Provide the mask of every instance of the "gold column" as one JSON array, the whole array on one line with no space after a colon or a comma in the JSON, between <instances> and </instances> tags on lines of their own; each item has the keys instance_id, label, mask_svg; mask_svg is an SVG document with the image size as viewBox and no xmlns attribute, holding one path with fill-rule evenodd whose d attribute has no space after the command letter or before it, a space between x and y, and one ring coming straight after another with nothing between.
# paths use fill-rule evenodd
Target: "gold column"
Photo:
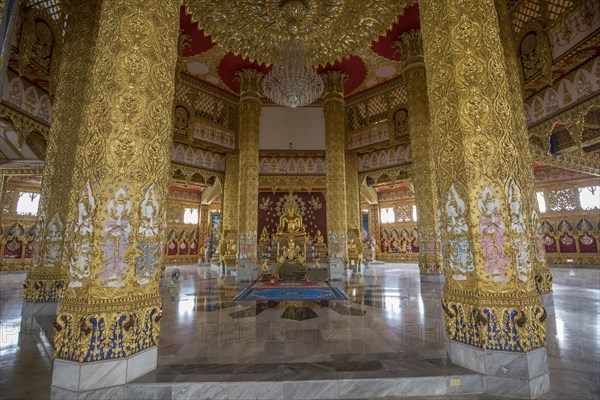
<instances>
[{"instance_id":1,"label":"gold column","mask_svg":"<svg viewBox=\"0 0 600 400\"><path fill-rule=\"evenodd\" d=\"M509 94L511 110L514 115L520 115L524 112L521 80L519 72L521 68L513 35L512 26L506 5L496 0L496 6L498 10L500 33L501 39L504 46L504 54L507 65L507 75L509 82ZM534 188L532 187L524 195L530 196L530 201L533 205L531 210L533 228L530 233L534 246L532 253L533 274L537 290L539 294L552 294L552 277L545 258L545 248L543 244L543 228L541 225ZM516 118L517 130L527 132L528 130L525 118ZM518 150L527 152L532 162L532 155L530 155L531 147L526 145L526 148L521 148Z\"/></svg>"},{"instance_id":2,"label":"gold column","mask_svg":"<svg viewBox=\"0 0 600 400\"><path fill-rule=\"evenodd\" d=\"M380 223L380 211L379 204L369 204L369 220L370 236L380 245L381 230Z\"/></svg>"},{"instance_id":3,"label":"gold column","mask_svg":"<svg viewBox=\"0 0 600 400\"><path fill-rule=\"evenodd\" d=\"M239 220L238 243L238 254L240 259L246 259L255 260L257 253L258 192L259 160L259 124L261 108L261 83L264 75L254 69L245 69L238 73L241 86L239 114L239 182L238 215Z\"/></svg>"},{"instance_id":4,"label":"gold column","mask_svg":"<svg viewBox=\"0 0 600 400\"><path fill-rule=\"evenodd\" d=\"M235 266L237 249L230 244L237 243L237 236L239 227L238 212L239 180L239 154L229 153L226 156L226 162L223 199L222 218L222 231L217 252L221 257L221 259L225 266Z\"/></svg>"},{"instance_id":5,"label":"gold column","mask_svg":"<svg viewBox=\"0 0 600 400\"><path fill-rule=\"evenodd\" d=\"M530 153L523 150L523 143L528 143L528 133L525 129L522 100L511 91L510 65L506 61L499 29L499 18L493 0L422 0L420 7L432 126L437 162L437 185L440 199L442 227L445 246L446 280L442 302L448 336L451 340L484 349L523 352L545 347L546 343L544 322L546 314L535 288L532 271L533 231L533 178Z\"/></svg>"},{"instance_id":6,"label":"gold column","mask_svg":"<svg viewBox=\"0 0 600 400\"><path fill-rule=\"evenodd\" d=\"M200 212L199 225L199 239L202 246L205 243L210 234L210 223L209 219L210 209L210 204L201 204L199 212Z\"/></svg>"},{"instance_id":7,"label":"gold column","mask_svg":"<svg viewBox=\"0 0 600 400\"><path fill-rule=\"evenodd\" d=\"M63 256L69 275L69 282L56 319L55 354L58 359L87 362L127 357L157 345L161 314L161 300L159 289L169 177L174 79L179 21L179 2L175 0L82 0L70 3L69 24L98 26L90 40L91 61L87 71L88 83L65 95L77 98L82 108L81 119L69 127L68 134L77 137L72 191L63 200L67 212L65 236L70 239L63 247ZM67 54L67 60L77 60L80 54Z\"/></svg>"},{"instance_id":8,"label":"gold column","mask_svg":"<svg viewBox=\"0 0 600 400\"><path fill-rule=\"evenodd\" d=\"M62 299L67 282L68 259L63 253L64 241L67 237L66 222L70 204L75 202L72 192L73 172L80 167L75 162L75 154L79 139L77 133L83 123L83 106L82 95L85 87L89 87L93 65L94 50L100 22L95 19L101 5L91 2L86 2L84 8L76 4L71 5L73 12L81 16L70 21L67 27L59 73L61 78L58 83L53 108L53 115L49 131L46 155L46 165L43 172L40 202L36 228L32 261L32 269L28 272L24 285L24 299L28 302L55 302Z\"/></svg>"},{"instance_id":9,"label":"gold column","mask_svg":"<svg viewBox=\"0 0 600 400\"><path fill-rule=\"evenodd\" d=\"M343 94L343 87L346 75L338 71L330 71L322 75L325 88L323 105L325 122L326 146L326 157L327 169L326 173L327 239L327 244L330 257L347 258L347 232L348 231L346 202L345 132L345 110Z\"/></svg>"},{"instance_id":10,"label":"gold column","mask_svg":"<svg viewBox=\"0 0 600 400\"><path fill-rule=\"evenodd\" d=\"M358 170L356 154L347 152L345 160L346 194L347 203L346 204L347 220L349 239L351 234L358 234L358 238L360 241L360 234L362 229L361 224L360 199L359 194Z\"/></svg>"},{"instance_id":11,"label":"gold column","mask_svg":"<svg viewBox=\"0 0 600 400\"><path fill-rule=\"evenodd\" d=\"M435 178L436 171L433 141L429 113L429 103L427 93L427 82L423 57L423 52L421 32L416 30L404 33L398 45L402 53L403 65L403 76L406 83L408 99L408 122L410 137L413 168L413 181L418 217L417 222L419 234L419 268L421 275L442 275L442 261L440 241L438 205L438 196Z\"/></svg>"}]
</instances>

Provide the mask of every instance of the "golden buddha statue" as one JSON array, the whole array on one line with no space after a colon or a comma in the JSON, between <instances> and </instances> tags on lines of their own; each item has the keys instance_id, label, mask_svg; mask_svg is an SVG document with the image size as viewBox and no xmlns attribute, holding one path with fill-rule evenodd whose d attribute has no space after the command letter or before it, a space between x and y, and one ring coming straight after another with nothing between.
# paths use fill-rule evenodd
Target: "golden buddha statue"
<instances>
[{"instance_id":1,"label":"golden buddha statue","mask_svg":"<svg viewBox=\"0 0 600 400\"><path fill-rule=\"evenodd\" d=\"M293 198L290 193L286 201L285 206L285 212L280 216L280 220L277 229L277 233L284 234L293 234L296 236L305 234L305 228L303 224L302 217L297 210L297 206L296 202Z\"/></svg>"}]
</instances>

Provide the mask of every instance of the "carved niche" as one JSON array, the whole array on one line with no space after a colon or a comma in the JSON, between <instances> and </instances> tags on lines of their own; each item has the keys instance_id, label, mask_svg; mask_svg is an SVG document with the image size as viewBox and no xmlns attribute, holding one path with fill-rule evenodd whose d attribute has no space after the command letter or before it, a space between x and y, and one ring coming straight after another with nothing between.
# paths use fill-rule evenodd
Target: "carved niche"
<instances>
[{"instance_id":1,"label":"carved niche","mask_svg":"<svg viewBox=\"0 0 600 400\"><path fill-rule=\"evenodd\" d=\"M31 9L25 14L22 30L19 54L19 74L22 76L27 76L30 68L34 69L40 76L47 79L49 83L49 90L52 95L56 82L61 50L61 36L57 24L47 12L37 9Z\"/></svg>"}]
</instances>

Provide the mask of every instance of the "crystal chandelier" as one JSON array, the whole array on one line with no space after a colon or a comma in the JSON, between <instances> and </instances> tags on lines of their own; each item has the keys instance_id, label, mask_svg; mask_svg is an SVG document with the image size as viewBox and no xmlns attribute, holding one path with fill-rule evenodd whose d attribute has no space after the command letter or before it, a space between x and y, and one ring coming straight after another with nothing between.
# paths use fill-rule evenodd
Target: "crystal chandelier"
<instances>
[{"instance_id":1,"label":"crystal chandelier","mask_svg":"<svg viewBox=\"0 0 600 400\"><path fill-rule=\"evenodd\" d=\"M280 105L294 108L312 103L322 94L324 86L322 80L307 60L306 53L307 55L306 46L301 42L293 39L283 42L280 46L279 57L278 61L274 63L272 68L263 81L263 91L265 95L275 103Z\"/></svg>"}]
</instances>

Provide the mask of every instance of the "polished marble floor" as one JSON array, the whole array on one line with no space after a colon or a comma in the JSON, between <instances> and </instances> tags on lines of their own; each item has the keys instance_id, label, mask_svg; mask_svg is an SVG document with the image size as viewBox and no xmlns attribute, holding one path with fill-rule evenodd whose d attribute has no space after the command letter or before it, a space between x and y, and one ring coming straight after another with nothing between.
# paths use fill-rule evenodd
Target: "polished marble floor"
<instances>
[{"instance_id":1,"label":"polished marble floor","mask_svg":"<svg viewBox=\"0 0 600 400\"><path fill-rule=\"evenodd\" d=\"M351 393L353 381L363 379L381 379L405 377L424 378L437 376L472 377L472 372L451 363L446 355L447 342L444 336L440 304L442 283L420 283L417 267L412 264L375 265L367 276L352 276L346 281L334 283L348 295L350 301L232 302L232 298L248 284L237 285L234 277L221 277L215 268L190 266L177 267L179 273L173 274L174 267L167 267L161 285L164 307L158 351L158 369L134 381L142 398L163 398L151 394L159 385L186 382L244 383L255 382L258 388L277 381L298 381L305 388L320 381L336 380L347 382L349 397L356 397L356 393ZM554 315L548 319L548 355L552 390L541 399L600 399L600 290L590 280L598 279L598 269L562 268L555 273ZM23 273L1 273L0 281L0 399L50 399L51 363L33 332L19 335ZM500 398L479 394L451 394L430 399L496 399ZM40 327L50 335L52 331L52 318L39 318ZM363 393L365 398L375 395L367 390ZM196 398L191 391L188 398Z\"/></svg>"}]
</instances>

